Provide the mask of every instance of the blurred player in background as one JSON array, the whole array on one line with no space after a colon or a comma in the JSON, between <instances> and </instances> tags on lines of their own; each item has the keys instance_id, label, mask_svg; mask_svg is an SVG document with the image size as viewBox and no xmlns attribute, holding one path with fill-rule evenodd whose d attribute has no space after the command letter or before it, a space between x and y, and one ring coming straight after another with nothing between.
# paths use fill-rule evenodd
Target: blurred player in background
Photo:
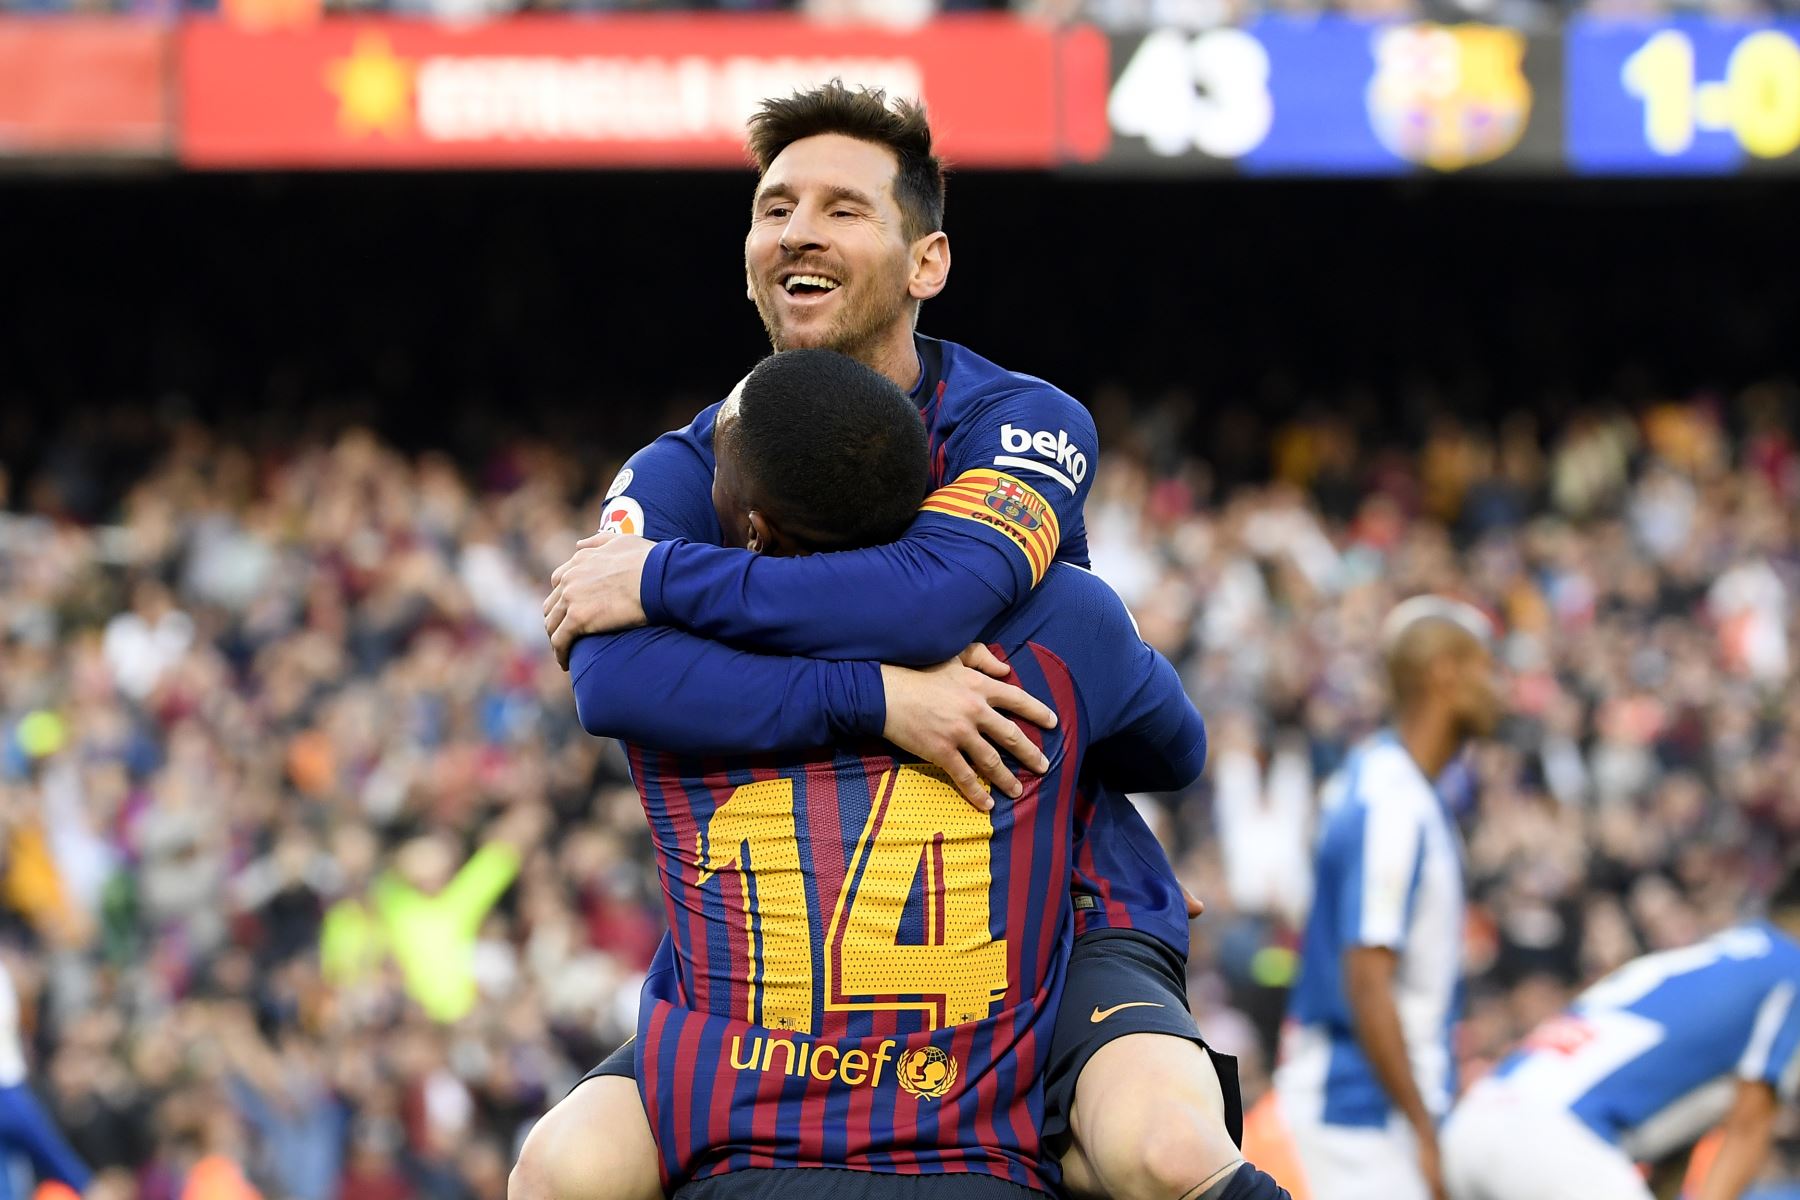
<instances>
[{"instance_id":1,"label":"blurred player in background","mask_svg":"<svg viewBox=\"0 0 1800 1200\"><path fill-rule=\"evenodd\" d=\"M1384 623L1382 641L1392 694L1392 725L1357 748L1324 793L1316 860L1316 892L1304 933L1300 973L1292 997L1276 1087L1297 1154L1315 1200L1419 1200L1443 1195L1436 1130L1454 1095L1451 1032L1459 1007L1464 888L1459 834L1432 783L1472 738L1492 732L1500 714L1486 617L1470 606L1427 595L1403 602Z\"/></svg>"},{"instance_id":2,"label":"blurred player in background","mask_svg":"<svg viewBox=\"0 0 1800 1200\"><path fill-rule=\"evenodd\" d=\"M9 970L0 961L0 1200L24 1200L13 1195L13 1158L27 1158L38 1183L55 1182L81 1193L89 1186L91 1176L88 1168L61 1136L26 1083L26 1068L18 998Z\"/></svg>"},{"instance_id":3,"label":"blurred player in background","mask_svg":"<svg viewBox=\"0 0 1800 1200\"><path fill-rule=\"evenodd\" d=\"M1564 1014L1547 1021L1461 1101L1444 1130L1445 1174L1453 1200L1641 1200L1677 1194L1696 1141L1716 1126L1724 1136L1696 1200L1737 1200L1756 1177L1770 1148L1780 1103L1795 1101L1800 1076L1800 874L1792 871L1770 901L1768 919L1729 929L1697 944L1636 959L1585 991ZM1653 1165L1652 1184L1638 1171L1638 1161Z\"/></svg>"},{"instance_id":4,"label":"blurred player in background","mask_svg":"<svg viewBox=\"0 0 1800 1200\"><path fill-rule=\"evenodd\" d=\"M1057 564L1039 589L984 634L1056 718L1040 747L1047 760L1018 797L984 812L969 805L940 772L904 762L876 739L769 759L681 756L633 746L633 772L651 822L674 942L674 959L651 973L639 1022L637 1066L669 1185L682 1197L1014 1196L1055 1186L1040 1147L1043 1072L1071 940L1070 855L1081 768L1093 742L1108 739L1133 763L1132 786L1165 791L1189 784L1205 763L1205 729L1170 665L1142 642L1117 594L1091 573ZM928 489L926 438L915 407L891 381L840 353L798 350L765 359L718 416L714 501L727 542L775 556L852 549L901 537ZM593 671L586 641L572 663L583 718L615 683ZM837 460L848 456L866 483L851 504L830 481Z\"/></svg>"},{"instance_id":5,"label":"blurred player in background","mask_svg":"<svg viewBox=\"0 0 1800 1200\"><path fill-rule=\"evenodd\" d=\"M681 749L683 737L736 735L735 753L765 750L748 735L778 714L786 724L825 730L808 745L884 733L881 662L928 664L948 660L1037 585L1053 561L1088 562L1082 511L1098 450L1091 417L1075 400L1040 380L1004 371L960 346L915 334L918 307L945 286L951 259L943 224L944 177L922 109L835 84L766 104L752 122L751 149L761 169L745 251L747 287L776 349L834 348L881 372L909 394L927 426L933 493L904 539L873 549L778 561L726 547L711 501L715 407L632 458L608 495L602 530L654 536L584 548L558 572L545 623L561 656L579 636L605 633L596 668L614 681L615 709L594 726L630 742ZM1186 1007L1187 902L1162 849L1123 793L1106 787L1108 756L1102 746L1075 856L1077 942L1053 1045L1044 1136L1076 1190L1150 1200L1187 1195L1238 1159L1233 1133L1240 1124L1233 1063L1209 1055ZM616 1056L547 1116L522 1153L514 1187L523 1199L655 1195L646 1136L601 1143L590 1131L643 1121L635 1092L616 1083L631 1071L629 1056ZM826 657L839 672L821 684L800 668L776 704L759 703L745 726L743 696L710 694L690 705L661 707L671 680L695 678L696 665L725 650L705 638L775 653ZM1004 769L992 747L977 747L970 762L928 737L908 749L944 766L965 798L986 807L986 780Z\"/></svg>"}]
</instances>

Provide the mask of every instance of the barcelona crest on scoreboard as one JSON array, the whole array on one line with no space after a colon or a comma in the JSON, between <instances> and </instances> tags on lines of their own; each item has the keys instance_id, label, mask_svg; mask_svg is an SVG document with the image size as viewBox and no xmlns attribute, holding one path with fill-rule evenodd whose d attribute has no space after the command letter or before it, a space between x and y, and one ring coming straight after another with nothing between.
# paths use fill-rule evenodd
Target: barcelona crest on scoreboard
<instances>
[{"instance_id":1,"label":"barcelona crest on scoreboard","mask_svg":"<svg viewBox=\"0 0 1800 1200\"><path fill-rule=\"evenodd\" d=\"M1447 26L1420 24L1385 28L1375 38L1376 73L1367 90L1367 104L1373 129L1386 148L1406 160L1448 171L1497 160L1518 145L1525 131L1533 96L1523 68L1527 39L1517 31L1478 25Z\"/></svg>"}]
</instances>

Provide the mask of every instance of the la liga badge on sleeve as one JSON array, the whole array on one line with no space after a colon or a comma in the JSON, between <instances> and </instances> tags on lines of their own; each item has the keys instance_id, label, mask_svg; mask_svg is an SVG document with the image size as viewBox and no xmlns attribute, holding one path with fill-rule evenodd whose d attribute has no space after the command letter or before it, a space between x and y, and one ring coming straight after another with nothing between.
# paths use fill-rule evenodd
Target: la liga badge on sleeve
<instances>
[{"instance_id":1,"label":"la liga badge on sleeve","mask_svg":"<svg viewBox=\"0 0 1800 1200\"><path fill-rule=\"evenodd\" d=\"M599 531L633 535L642 535L646 527L643 511L638 502L627 496L619 496L605 502Z\"/></svg>"}]
</instances>

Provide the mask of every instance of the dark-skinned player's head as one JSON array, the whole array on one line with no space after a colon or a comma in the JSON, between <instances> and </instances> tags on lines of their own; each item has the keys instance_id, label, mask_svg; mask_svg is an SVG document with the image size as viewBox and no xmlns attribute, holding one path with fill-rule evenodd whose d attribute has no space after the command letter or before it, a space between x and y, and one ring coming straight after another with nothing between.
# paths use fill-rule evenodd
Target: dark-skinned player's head
<instances>
[{"instance_id":1,"label":"dark-skinned player's head","mask_svg":"<svg viewBox=\"0 0 1800 1200\"><path fill-rule=\"evenodd\" d=\"M1398 605L1383 624L1382 644L1395 710L1400 717L1423 710L1445 717L1458 740L1492 733L1501 716L1501 701L1494 676L1491 623L1480 611L1467 604L1437 596L1417 596Z\"/></svg>"},{"instance_id":2,"label":"dark-skinned player's head","mask_svg":"<svg viewBox=\"0 0 1800 1200\"><path fill-rule=\"evenodd\" d=\"M766 357L720 410L714 434L715 457L714 502L727 544L779 556L861 548L897 540L913 520L929 486L928 443L916 405L889 379L851 358L830 350L794 350Z\"/></svg>"},{"instance_id":3,"label":"dark-skinned player's head","mask_svg":"<svg viewBox=\"0 0 1800 1200\"><path fill-rule=\"evenodd\" d=\"M851 88L836 80L816 88L765 101L749 121L748 150L760 173L745 248L747 288L776 350L829 347L871 363L905 349L921 303L942 291L950 265L948 239L942 231L946 172L933 150L931 130L922 105L901 99L891 104L882 89Z\"/></svg>"}]
</instances>

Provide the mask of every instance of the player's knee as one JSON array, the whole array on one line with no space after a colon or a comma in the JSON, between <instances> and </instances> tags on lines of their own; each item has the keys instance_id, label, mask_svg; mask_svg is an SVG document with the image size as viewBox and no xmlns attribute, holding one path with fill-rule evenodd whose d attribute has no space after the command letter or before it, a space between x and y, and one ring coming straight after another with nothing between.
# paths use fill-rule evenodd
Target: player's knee
<instances>
[{"instance_id":1,"label":"player's knee","mask_svg":"<svg viewBox=\"0 0 1800 1200\"><path fill-rule=\"evenodd\" d=\"M551 1186L543 1139L535 1137L544 1121L551 1118L547 1113L533 1129L520 1150L520 1156L508 1175L507 1200L554 1200L554 1192Z\"/></svg>"},{"instance_id":2,"label":"player's knee","mask_svg":"<svg viewBox=\"0 0 1800 1200\"><path fill-rule=\"evenodd\" d=\"M1226 1127L1224 1097L1216 1071L1207 1055L1194 1043L1158 1034L1123 1038L1100 1049L1084 1070L1076 1090L1074 1133L1106 1192L1119 1200L1161 1200L1184 1195L1240 1159Z\"/></svg>"},{"instance_id":3,"label":"player's knee","mask_svg":"<svg viewBox=\"0 0 1800 1200\"><path fill-rule=\"evenodd\" d=\"M1165 1200L1190 1194L1197 1187L1213 1179L1241 1158L1218 1116L1202 1108L1165 1101L1119 1107L1104 1119L1092 1122L1083 1149L1092 1159L1101 1187L1093 1189L1117 1200Z\"/></svg>"},{"instance_id":4,"label":"player's knee","mask_svg":"<svg viewBox=\"0 0 1800 1200\"><path fill-rule=\"evenodd\" d=\"M547 1200L549 1194L539 1166L534 1160L529 1141L521 1149L520 1157L509 1173L507 1184L507 1200Z\"/></svg>"},{"instance_id":5,"label":"player's knee","mask_svg":"<svg viewBox=\"0 0 1800 1200\"><path fill-rule=\"evenodd\" d=\"M1130 1189L1134 1196L1167 1198L1187 1195L1204 1182L1211 1181L1238 1160L1240 1155L1222 1129L1214 1136L1206 1121L1191 1113L1179 1118L1150 1121L1141 1131L1134 1150L1136 1186Z\"/></svg>"},{"instance_id":6,"label":"player's knee","mask_svg":"<svg viewBox=\"0 0 1800 1200\"><path fill-rule=\"evenodd\" d=\"M508 1200L659 1200L661 1193L654 1144L634 1086L627 1080L604 1077L584 1083L540 1119L528 1136L508 1180Z\"/></svg>"},{"instance_id":7,"label":"player's knee","mask_svg":"<svg viewBox=\"0 0 1800 1200\"><path fill-rule=\"evenodd\" d=\"M508 1176L507 1200L589 1200L571 1193L568 1185L577 1178L583 1166L569 1161L576 1144L564 1128L570 1114L559 1105L548 1112L534 1125L521 1148L519 1157Z\"/></svg>"}]
</instances>

